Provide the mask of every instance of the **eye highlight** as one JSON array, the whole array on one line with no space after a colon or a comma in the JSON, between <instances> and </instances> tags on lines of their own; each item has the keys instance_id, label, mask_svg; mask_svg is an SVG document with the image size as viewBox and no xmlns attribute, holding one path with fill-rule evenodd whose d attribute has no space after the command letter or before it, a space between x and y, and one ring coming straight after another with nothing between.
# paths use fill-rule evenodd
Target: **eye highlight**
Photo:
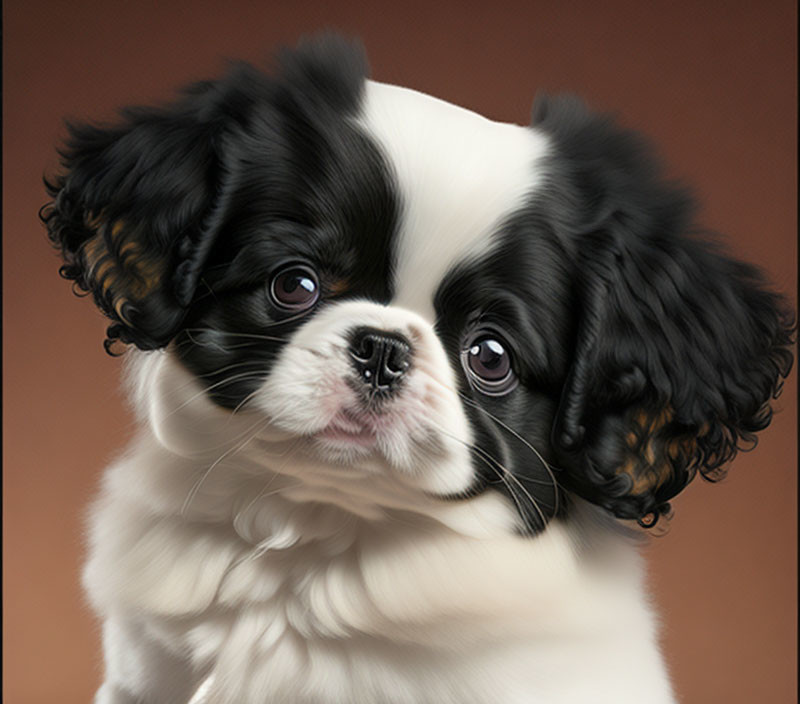
<instances>
[{"instance_id":1,"label":"eye highlight","mask_svg":"<svg viewBox=\"0 0 800 704\"><path fill-rule=\"evenodd\" d=\"M279 307L287 310L302 311L311 308L317 301L319 297L319 285L316 275L309 267L300 265L291 265L279 271L273 278L270 285L270 299Z\"/></svg>"},{"instance_id":2,"label":"eye highlight","mask_svg":"<svg viewBox=\"0 0 800 704\"><path fill-rule=\"evenodd\" d=\"M485 395L494 396L502 396L513 390L518 385L518 380L513 371L509 349L503 338L493 331L487 331L472 335L468 344L461 354L462 365L472 386Z\"/></svg>"}]
</instances>

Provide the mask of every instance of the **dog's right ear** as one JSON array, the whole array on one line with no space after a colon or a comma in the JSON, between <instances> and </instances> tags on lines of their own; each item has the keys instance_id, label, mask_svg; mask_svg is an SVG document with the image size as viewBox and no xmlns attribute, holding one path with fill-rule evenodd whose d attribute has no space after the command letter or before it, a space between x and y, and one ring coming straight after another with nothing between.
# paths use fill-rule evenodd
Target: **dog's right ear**
<instances>
[{"instance_id":1,"label":"dog's right ear","mask_svg":"<svg viewBox=\"0 0 800 704\"><path fill-rule=\"evenodd\" d=\"M792 366L796 328L794 315L783 298L772 291L758 270L727 255L719 246L698 236L692 222L692 204L686 193L664 179L645 142L639 136L616 126L607 116L593 114L572 97L539 99L534 112L534 124L552 134L561 151L558 164L563 182L553 229L574 248L577 326L572 364L562 395L552 438L564 470L559 479L561 486L623 519L636 520L648 527L670 511L669 502L699 474L712 481L718 479L739 450L755 446L756 434L767 427L773 415L772 404Z\"/></svg>"},{"instance_id":2,"label":"dog's right ear","mask_svg":"<svg viewBox=\"0 0 800 704\"><path fill-rule=\"evenodd\" d=\"M143 350L166 346L176 333L196 288L201 270L215 237L216 214L226 191L226 172L220 152L228 131L247 110L245 94L238 89L244 81L263 80L262 73L241 65L223 81L200 83L189 88L178 101L164 108L132 108L122 111L122 121L116 126L69 125L69 138L61 154L62 172L45 184L53 200L40 211L51 240L61 252L65 262L59 271L80 289L92 293L98 306L113 321L107 330L106 350L116 341L134 344Z\"/></svg>"}]
</instances>

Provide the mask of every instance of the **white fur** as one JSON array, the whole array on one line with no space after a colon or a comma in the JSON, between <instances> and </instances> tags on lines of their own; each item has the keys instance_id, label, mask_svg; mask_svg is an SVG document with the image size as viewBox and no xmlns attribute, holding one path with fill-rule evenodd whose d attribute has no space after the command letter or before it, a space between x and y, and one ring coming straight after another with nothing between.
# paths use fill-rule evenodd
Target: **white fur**
<instances>
[{"instance_id":1,"label":"white fur","mask_svg":"<svg viewBox=\"0 0 800 704\"><path fill-rule=\"evenodd\" d=\"M353 301L330 305L299 328L283 349L263 387L235 414L215 406L170 351L131 354L128 379L141 424L140 437L107 472L90 520L90 555L83 579L93 605L103 618L107 672L96 702L205 702L216 704L480 704L668 703L674 701L657 647L654 621L642 588L642 565L634 547L608 534L586 547L575 526L554 521L536 538L518 537L515 508L497 491L464 501L443 501L434 494L466 490L472 473L468 450L472 437L454 386L453 370L432 327L432 295L436 284L455 261L485 251L498 224L541 180L535 166L547 149L543 139L528 129L498 124L411 91L369 83L363 125L378 139L396 171L405 205L397 263L399 287L395 306ZM346 331L359 324L399 332L411 339L415 360L402 391L375 424L376 444L370 449L339 447L314 435L356 402L347 383Z\"/></svg>"},{"instance_id":2,"label":"white fur","mask_svg":"<svg viewBox=\"0 0 800 704\"><path fill-rule=\"evenodd\" d=\"M394 172L402 198L403 214L397 253L395 302L433 320L433 294L450 266L455 262L484 255L491 244L491 236L507 215L524 203L540 184L542 175L538 165L547 153L546 137L534 130L511 124L495 122L468 110L409 89L368 80L363 116L360 122L383 149Z\"/></svg>"}]
</instances>

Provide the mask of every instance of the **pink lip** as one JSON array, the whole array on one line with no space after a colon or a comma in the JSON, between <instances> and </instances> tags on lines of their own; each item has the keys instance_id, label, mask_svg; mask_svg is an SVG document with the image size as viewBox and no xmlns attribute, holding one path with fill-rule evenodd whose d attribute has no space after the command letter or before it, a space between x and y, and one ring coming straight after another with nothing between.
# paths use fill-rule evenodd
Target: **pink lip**
<instances>
[{"instance_id":1,"label":"pink lip","mask_svg":"<svg viewBox=\"0 0 800 704\"><path fill-rule=\"evenodd\" d=\"M318 438L334 442L338 444L353 445L367 447L374 445L376 438L374 431L351 413L342 410L327 427L317 433Z\"/></svg>"}]
</instances>

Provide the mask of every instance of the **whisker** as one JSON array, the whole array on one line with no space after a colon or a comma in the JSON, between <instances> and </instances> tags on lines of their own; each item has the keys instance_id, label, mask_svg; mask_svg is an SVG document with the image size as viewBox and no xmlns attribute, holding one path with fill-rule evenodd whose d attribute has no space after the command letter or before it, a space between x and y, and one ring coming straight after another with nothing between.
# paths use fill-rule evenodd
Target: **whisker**
<instances>
[{"instance_id":1,"label":"whisker","mask_svg":"<svg viewBox=\"0 0 800 704\"><path fill-rule=\"evenodd\" d=\"M194 375L198 378L208 378L219 374L223 372L252 365L256 367L260 371L266 373L263 361L257 360L247 360L225 366L204 374Z\"/></svg>"},{"instance_id":2,"label":"whisker","mask_svg":"<svg viewBox=\"0 0 800 704\"><path fill-rule=\"evenodd\" d=\"M516 505L521 516L526 514L523 508L516 491L509 481L515 482L522 494L538 514L543 527L548 522L538 502L514 474L503 464L487 451L473 443L468 442L454 435L440 426L439 431L468 448L474 450L485 464L494 471L498 478L509 491L512 499ZM555 516L557 505L556 503L552 516Z\"/></svg>"},{"instance_id":3,"label":"whisker","mask_svg":"<svg viewBox=\"0 0 800 704\"><path fill-rule=\"evenodd\" d=\"M434 376L429 374L430 380L444 389L456 394L468 405L476 409L484 414L501 427L510 433L531 450L536 457L544 466L548 474L552 484L556 489L560 486L553 471L554 468L560 471L564 470L547 462L538 450L526 440L515 430L465 395L462 391L458 390L443 382ZM558 507L558 493L556 490L556 510ZM537 480L529 479L525 481L535 482Z\"/></svg>"},{"instance_id":4,"label":"whisker","mask_svg":"<svg viewBox=\"0 0 800 704\"><path fill-rule=\"evenodd\" d=\"M228 331L210 327L194 327L192 328L186 328L183 330L194 332L213 332L231 336L254 337L260 337L255 333L251 333L236 331ZM289 323L294 322L307 316L310 311L305 310L288 317L273 321L267 324L259 324L259 328L268 328L277 327ZM270 339L263 336L259 336L265 339Z\"/></svg>"},{"instance_id":5,"label":"whisker","mask_svg":"<svg viewBox=\"0 0 800 704\"><path fill-rule=\"evenodd\" d=\"M558 490L559 486L554 473L550 465L533 445L523 438L519 433L499 419L491 413L467 397L461 391L457 392L464 402L482 412L488 417L500 426L509 432L533 452L545 468L553 484L555 500L555 504L554 515L558 510Z\"/></svg>"},{"instance_id":6,"label":"whisker","mask_svg":"<svg viewBox=\"0 0 800 704\"><path fill-rule=\"evenodd\" d=\"M275 342L285 342L289 338L285 336L276 336L253 333L236 332L217 329L216 328L185 328L184 332L191 338L192 333L196 333L211 332L228 337L240 337L255 340L259 340ZM196 344L201 345L206 344L192 339Z\"/></svg>"},{"instance_id":7,"label":"whisker","mask_svg":"<svg viewBox=\"0 0 800 704\"><path fill-rule=\"evenodd\" d=\"M256 396L257 396L262 389L259 387L244 397L236 406L231 412L231 416L235 415L242 410L245 405Z\"/></svg>"},{"instance_id":8,"label":"whisker","mask_svg":"<svg viewBox=\"0 0 800 704\"><path fill-rule=\"evenodd\" d=\"M188 399L169 412L164 418L170 417L197 399L208 393L210 391L223 385L228 384L241 379L248 378L258 379L264 376L264 370L255 370L233 375L219 381L204 388L199 392L194 394ZM186 383L182 388L191 385Z\"/></svg>"},{"instance_id":9,"label":"whisker","mask_svg":"<svg viewBox=\"0 0 800 704\"><path fill-rule=\"evenodd\" d=\"M185 517L188 509L204 481L206 480L215 467L219 465L225 458L242 450L255 436L260 430L271 422L271 418L264 418L252 425L248 430L244 432L240 435L249 434L240 444L234 445L217 458L203 473L193 485L188 494L181 509L180 516Z\"/></svg>"},{"instance_id":10,"label":"whisker","mask_svg":"<svg viewBox=\"0 0 800 704\"><path fill-rule=\"evenodd\" d=\"M538 514L541 521L542 528L546 525L547 521L538 501L535 500L527 488L525 488L518 477L506 470L507 472L503 477L503 479L508 479L514 482L524 494ZM557 491L556 493L556 506L551 517L556 516L557 504ZM509 488L510 491L511 489L510 485L506 484Z\"/></svg>"}]
</instances>

